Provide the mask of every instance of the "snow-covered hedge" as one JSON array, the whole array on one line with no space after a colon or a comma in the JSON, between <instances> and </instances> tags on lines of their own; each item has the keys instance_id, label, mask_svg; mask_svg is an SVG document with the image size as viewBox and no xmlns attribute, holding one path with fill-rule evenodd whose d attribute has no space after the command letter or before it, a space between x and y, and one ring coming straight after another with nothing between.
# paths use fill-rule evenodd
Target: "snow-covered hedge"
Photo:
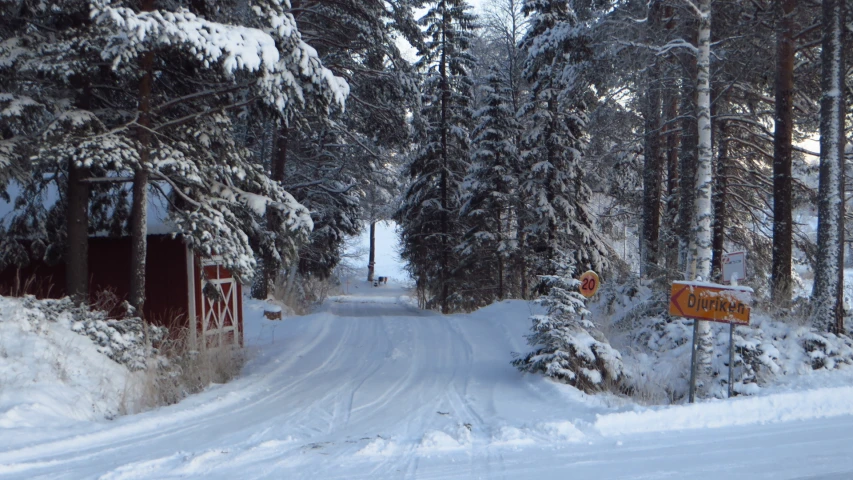
<instances>
[{"instance_id":1,"label":"snow-covered hedge","mask_svg":"<svg viewBox=\"0 0 853 480\"><path fill-rule=\"evenodd\" d=\"M97 350L116 362L126 366L132 371L145 369L147 359L150 353L145 350L143 323L140 318L132 317L117 319L109 318L105 312L75 305L69 298L38 300L32 297L26 297L22 302L27 309L27 317L35 324L42 321L60 322L75 332L89 337L97 346ZM168 336L167 328L149 325L149 333L152 345L158 345Z\"/></svg>"},{"instance_id":2,"label":"snow-covered hedge","mask_svg":"<svg viewBox=\"0 0 853 480\"><path fill-rule=\"evenodd\" d=\"M102 348L85 336L71 331L75 324L85 325L85 320L75 319L75 314L67 310L64 302L4 297L0 296L0 429L11 435L37 435L41 427L50 428L76 421L88 421L114 417L121 414L137 411L141 390L142 373L132 373L129 368L110 359L98 350Z\"/></svg>"}]
</instances>

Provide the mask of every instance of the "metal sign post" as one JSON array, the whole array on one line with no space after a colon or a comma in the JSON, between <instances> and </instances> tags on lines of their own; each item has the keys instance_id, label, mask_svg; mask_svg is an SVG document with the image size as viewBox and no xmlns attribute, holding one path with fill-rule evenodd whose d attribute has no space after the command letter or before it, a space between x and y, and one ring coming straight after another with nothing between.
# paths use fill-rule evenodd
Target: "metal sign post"
<instances>
[{"instance_id":1,"label":"metal sign post","mask_svg":"<svg viewBox=\"0 0 853 480\"><path fill-rule=\"evenodd\" d=\"M729 342L729 361L728 384L728 398L731 398L733 395L733 378L734 356L734 342L733 338L735 325L734 323L730 323Z\"/></svg>"},{"instance_id":2,"label":"metal sign post","mask_svg":"<svg viewBox=\"0 0 853 480\"><path fill-rule=\"evenodd\" d=\"M694 403L695 397L696 371L696 362L698 346L698 340L699 320L694 318L693 338L692 341L691 364L690 376L689 393L689 403Z\"/></svg>"}]
</instances>

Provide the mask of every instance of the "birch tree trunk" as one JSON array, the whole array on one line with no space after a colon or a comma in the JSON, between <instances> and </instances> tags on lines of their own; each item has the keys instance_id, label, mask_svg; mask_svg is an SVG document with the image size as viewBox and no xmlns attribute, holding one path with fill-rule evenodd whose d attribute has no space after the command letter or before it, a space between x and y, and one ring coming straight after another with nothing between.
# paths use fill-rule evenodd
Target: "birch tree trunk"
<instances>
[{"instance_id":1,"label":"birch tree trunk","mask_svg":"<svg viewBox=\"0 0 853 480\"><path fill-rule=\"evenodd\" d=\"M697 109L698 151L695 190L695 249L692 253L694 259L691 263L695 264L695 279L708 281L711 277L712 243L712 185L713 181L712 166L713 162L712 147L710 64L711 16L711 0L699 0L698 5L699 19L697 65ZM710 324L700 320L698 329L699 339L699 351L697 357L697 370L705 379L710 371L713 346Z\"/></svg>"},{"instance_id":2,"label":"birch tree trunk","mask_svg":"<svg viewBox=\"0 0 853 480\"><path fill-rule=\"evenodd\" d=\"M821 83L822 92L820 114L820 152L818 218L818 243L813 298L812 322L816 327L837 332L844 332L842 299L843 281L844 155L844 60L843 56L844 34L844 0L823 0L822 78Z\"/></svg>"}]
</instances>

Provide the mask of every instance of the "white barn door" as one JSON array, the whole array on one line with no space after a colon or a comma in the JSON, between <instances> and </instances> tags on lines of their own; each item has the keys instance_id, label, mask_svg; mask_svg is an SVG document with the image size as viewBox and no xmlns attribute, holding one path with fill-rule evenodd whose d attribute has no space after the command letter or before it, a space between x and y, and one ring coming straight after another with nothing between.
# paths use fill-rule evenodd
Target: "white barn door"
<instances>
[{"instance_id":1,"label":"white barn door","mask_svg":"<svg viewBox=\"0 0 853 480\"><path fill-rule=\"evenodd\" d=\"M239 296L236 279L225 269L219 266L215 259L203 261L203 267L209 283L208 289L213 287L217 295L206 294L202 288L201 295L201 317L203 345L209 348L216 348L224 346L239 346L238 318Z\"/></svg>"}]
</instances>

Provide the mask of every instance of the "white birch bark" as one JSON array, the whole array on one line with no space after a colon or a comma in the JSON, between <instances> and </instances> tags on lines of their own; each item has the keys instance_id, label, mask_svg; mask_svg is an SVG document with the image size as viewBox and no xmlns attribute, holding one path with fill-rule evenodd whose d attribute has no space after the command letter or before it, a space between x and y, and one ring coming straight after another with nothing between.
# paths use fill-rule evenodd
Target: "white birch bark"
<instances>
[{"instance_id":1,"label":"white birch bark","mask_svg":"<svg viewBox=\"0 0 853 480\"><path fill-rule=\"evenodd\" d=\"M843 72L844 0L823 0L822 88L820 128L820 158L818 212L818 252L813 293L813 305L812 322L818 329L843 330L841 311L841 290L843 286L842 268L843 250L843 224L844 204L843 187L844 117Z\"/></svg>"},{"instance_id":2,"label":"white birch bark","mask_svg":"<svg viewBox=\"0 0 853 480\"><path fill-rule=\"evenodd\" d=\"M696 279L709 281L711 277L712 237L712 187L713 181L712 168L713 160L712 156L711 95L710 74L711 0L699 0L697 5L699 20L697 63L697 102L698 146L695 211L695 249L693 253L694 274ZM711 360L713 353L713 341L710 323L702 321L699 325L699 351L697 357L697 369L700 381L707 380L711 367Z\"/></svg>"}]
</instances>

